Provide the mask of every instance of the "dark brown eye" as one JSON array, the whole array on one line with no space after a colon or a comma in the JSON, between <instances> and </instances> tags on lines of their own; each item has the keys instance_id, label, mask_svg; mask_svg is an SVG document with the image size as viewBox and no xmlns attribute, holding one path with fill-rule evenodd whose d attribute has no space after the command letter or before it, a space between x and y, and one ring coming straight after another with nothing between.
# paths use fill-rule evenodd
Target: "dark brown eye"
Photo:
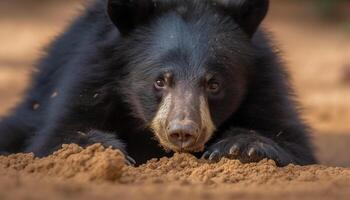
<instances>
[{"instance_id":1,"label":"dark brown eye","mask_svg":"<svg viewBox=\"0 0 350 200\"><path fill-rule=\"evenodd\" d=\"M159 90L164 89L166 86L165 80L161 79L157 79L155 82L155 88Z\"/></svg>"},{"instance_id":2,"label":"dark brown eye","mask_svg":"<svg viewBox=\"0 0 350 200\"><path fill-rule=\"evenodd\" d=\"M214 93L214 94L219 92L220 90L220 84L218 82L214 81L210 81L208 84L208 87L207 88L210 93Z\"/></svg>"}]
</instances>

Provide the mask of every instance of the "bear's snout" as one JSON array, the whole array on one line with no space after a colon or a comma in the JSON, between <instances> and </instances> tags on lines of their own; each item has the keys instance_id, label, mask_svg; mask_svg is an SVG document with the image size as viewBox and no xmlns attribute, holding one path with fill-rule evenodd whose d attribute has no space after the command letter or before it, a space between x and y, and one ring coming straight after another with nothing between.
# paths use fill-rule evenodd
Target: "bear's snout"
<instances>
[{"instance_id":1,"label":"bear's snout","mask_svg":"<svg viewBox=\"0 0 350 200\"><path fill-rule=\"evenodd\" d=\"M172 144L180 148L181 149L187 148L193 146L196 142L198 138L200 133L199 130L198 125L191 121L187 120L180 121L176 120L169 123L167 132L169 140Z\"/></svg>"},{"instance_id":2,"label":"bear's snout","mask_svg":"<svg viewBox=\"0 0 350 200\"><path fill-rule=\"evenodd\" d=\"M193 152L202 151L206 143L211 137L215 131L215 127L212 121L208 104L204 96L191 91L182 90L178 92L169 93L163 100L156 115L151 124L151 128L162 146L166 149L178 152Z\"/></svg>"}]
</instances>

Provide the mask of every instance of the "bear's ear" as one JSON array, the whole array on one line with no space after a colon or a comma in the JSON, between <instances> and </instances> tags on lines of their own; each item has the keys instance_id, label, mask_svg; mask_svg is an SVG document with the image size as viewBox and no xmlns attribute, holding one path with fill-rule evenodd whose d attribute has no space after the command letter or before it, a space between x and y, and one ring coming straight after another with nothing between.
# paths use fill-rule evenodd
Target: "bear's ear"
<instances>
[{"instance_id":1,"label":"bear's ear","mask_svg":"<svg viewBox=\"0 0 350 200\"><path fill-rule=\"evenodd\" d=\"M269 5L269 0L214 0L220 8L224 10L226 14L227 14L231 15L234 19L251 38L265 17L268 11Z\"/></svg>"},{"instance_id":2,"label":"bear's ear","mask_svg":"<svg viewBox=\"0 0 350 200\"><path fill-rule=\"evenodd\" d=\"M113 23L117 26L122 35L126 35L136 27L139 25L146 23L150 19L153 14L154 9L156 5L152 0L108 0L108 6L107 8L108 14Z\"/></svg>"}]
</instances>

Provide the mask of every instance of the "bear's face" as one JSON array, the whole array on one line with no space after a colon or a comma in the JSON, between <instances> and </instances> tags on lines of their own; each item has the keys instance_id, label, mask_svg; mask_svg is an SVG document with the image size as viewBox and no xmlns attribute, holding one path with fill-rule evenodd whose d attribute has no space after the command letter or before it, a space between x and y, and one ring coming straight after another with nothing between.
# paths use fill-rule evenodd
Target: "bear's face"
<instances>
[{"instance_id":1,"label":"bear's face","mask_svg":"<svg viewBox=\"0 0 350 200\"><path fill-rule=\"evenodd\" d=\"M249 26L244 26L235 18L227 14L227 1L220 1L223 5L219 6L211 1L155 1L159 4L144 5L146 1L139 0L144 8L152 7L151 11L140 20L141 25L136 23L130 26L114 21L122 34L121 41L123 49L123 57L125 64L124 70L125 76L121 82L124 94L133 111L133 115L143 120L146 126L152 130L163 147L170 150L184 152L201 151L215 132L239 107L244 97L254 61L255 52L250 41L252 33L247 30L257 30ZM137 8L137 4L133 5Z\"/></svg>"}]
</instances>

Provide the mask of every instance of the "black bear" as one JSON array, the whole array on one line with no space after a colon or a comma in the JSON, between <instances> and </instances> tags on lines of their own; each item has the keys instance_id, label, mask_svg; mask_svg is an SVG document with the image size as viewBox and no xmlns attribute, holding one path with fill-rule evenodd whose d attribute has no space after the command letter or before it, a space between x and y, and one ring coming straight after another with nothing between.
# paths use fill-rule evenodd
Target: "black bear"
<instances>
[{"instance_id":1,"label":"black bear","mask_svg":"<svg viewBox=\"0 0 350 200\"><path fill-rule=\"evenodd\" d=\"M143 163L152 158L170 156L172 152L187 152L211 161L216 161L223 157L238 159L243 162L256 162L266 158L273 159L280 167L292 163L303 165L316 163L309 140L309 130L299 116L288 81L288 77L277 53L266 35L259 27L268 10L269 0L97 0L50 46L45 57L38 65L32 86L24 100L0 125L0 153L33 152L38 156L44 156L59 148L63 143L75 143L85 146L96 142L121 150L128 156L129 162Z\"/></svg>"}]
</instances>

